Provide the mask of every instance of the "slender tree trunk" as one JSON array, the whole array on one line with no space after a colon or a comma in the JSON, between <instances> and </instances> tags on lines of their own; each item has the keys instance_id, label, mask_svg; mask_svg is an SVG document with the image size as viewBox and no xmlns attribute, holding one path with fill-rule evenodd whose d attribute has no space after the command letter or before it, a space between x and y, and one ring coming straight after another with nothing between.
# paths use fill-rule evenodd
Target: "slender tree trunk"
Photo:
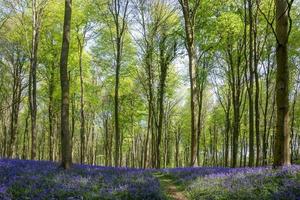
<instances>
[{"instance_id":1,"label":"slender tree trunk","mask_svg":"<svg viewBox=\"0 0 300 200\"><path fill-rule=\"evenodd\" d=\"M123 144L124 138L123 131L121 131L120 138L120 148L119 146L120 150L119 161L119 166L121 167L123 163Z\"/></svg>"},{"instance_id":2,"label":"slender tree trunk","mask_svg":"<svg viewBox=\"0 0 300 200\"><path fill-rule=\"evenodd\" d=\"M108 117L105 116L104 122L105 132L104 130L105 138L104 142L105 158L105 166L108 166L109 164L109 132L108 121Z\"/></svg>"},{"instance_id":3,"label":"slender tree trunk","mask_svg":"<svg viewBox=\"0 0 300 200\"><path fill-rule=\"evenodd\" d=\"M254 166L254 118L253 99L253 14L252 10L253 6L252 4L252 0L248 0L249 28L249 76L248 98L249 108L249 165L250 167Z\"/></svg>"},{"instance_id":4,"label":"slender tree trunk","mask_svg":"<svg viewBox=\"0 0 300 200\"><path fill-rule=\"evenodd\" d=\"M23 140L22 155L22 159L26 159L28 154L28 153L27 149L29 145L29 138L28 131L29 133L28 127L30 114L28 110L27 118L26 116L25 123L25 127L23 136ZM27 148L26 147L26 138L27 140Z\"/></svg>"},{"instance_id":5,"label":"slender tree trunk","mask_svg":"<svg viewBox=\"0 0 300 200\"><path fill-rule=\"evenodd\" d=\"M271 66L270 47L268 47L267 54L267 66L265 70L265 93L266 93L264 105L263 116L263 129L262 148L262 152L263 156L262 165L266 165L267 163L267 159L268 141L268 130L270 126L270 124L268 127L268 118L269 108L269 104L270 98L269 100L270 94L270 78L272 70L271 67L273 66Z\"/></svg>"},{"instance_id":6,"label":"slender tree trunk","mask_svg":"<svg viewBox=\"0 0 300 200\"><path fill-rule=\"evenodd\" d=\"M155 146L156 142L156 136L154 128L154 117L153 115L155 114L152 114L151 123L151 164L152 168L155 168L156 164L156 153L155 148L156 144Z\"/></svg>"},{"instance_id":7,"label":"slender tree trunk","mask_svg":"<svg viewBox=\"0 0 300 200\"><path fill-rule=\"evenodd\" d=\"M197 130L197 151L196 149L197 155L197 163L199 167L200 165L200 139L202 127L202 123L201 119L202 115L202 108L204 85L204 80L201 80L201 81L197 98L198 100L198 113ZM203 79L203 77L200 78Z\"/></svg>"},{"instance_id":8,"label":"slender tree trunk","mask_svg":"<svg viewBox=\"0 0 300 200\"><path fill-rule=\"evenodd\" d=\"M291 134L291 144L290 146L291 150L290 148L291 156L291 162L293 162L294 156L294 146L292 141L294 140L295 130L294 132L295 120L295 113L296 101L298 94L298 82L297 85L295 89L293 100L291 111L292 111L291 118L291 128L290 126Z\"/></svg>"},{"instance_id":9,"label":"slender tree trunk","mask_svg":"<svg viewBox=\"0 0 300 200\"><path fill-rule=\"evenodd\" d=\"M71 128L70 126L71 130L71 141L72 157L74 152L73 144L75 129L75 111L76 107L75 96L75 92L74 92L71 98ZM71 81L71 77L69 72L69 75L70 83L72 83Z\"/></svg>"},{"instance_id":10,"label":"slender tree trunk","mask_svg":"<svg viewBox=\"0 0 300 200\"><path fill-rule=\"evenodd\" d=\"M120 39L118 36L117 41L117 51L116 64L116 68L115 93L114 101L115 123L115 161L114 163L117 168L119 165L119 160L120 142L120 137L119 118L119 86L120 76L120 72L121 62L120 64L121 54L120 56L121 46Z\"/></svg>"},{"instance_id":11,"label":"slender tree trunk","mask_svg":"<svg viewBox=\"0 0 300 200\"><path fill-rule=\"evenodd\" d=\"M260 164L261 157L260 156L261 137L260 132L260 107L259 109L260 101L260 90L259 73L258 64L259 58L258 45L258 39L257 35L258 23L257 14L256 14L254 20L253 30L254 50L254 69L255 89L255 125L256 145L256 166L259 166Z\"/></svg>"},{"instance_id":12,"label":"slender tree trunk","mask_svg":"<svg viewBox=\"0 0 300 200\"><path fill-rule=\"evenodd\" d=\"M244 149L244 153L243 157L244 155L244 160L243 167L246 167L247 160L246 162L247 158L246 160L247 156L248 144L246 139L245 138L243 143Z\"/></svg>"},{"instance_id":13,"label":"slender tree trunk","mask_svg":"<svg viewBox=\"0 0 300 200\"><path fill-rule=\"evenodd\" d=\"M230 108L231 104L230 97L230 93L228 96L227 110L226 113L226 119L224 120L226 120L225 124L226 122L225 129L225 167L229 166L228 165L229 159L229 146L230 136L229 138L230 130Z\"/></svg>"},{"instance_id":14,"label":"slender tree trunk","mask_svg":"<svg viewBox=\"0 0 300 200\"><path fill-rule=\"evenodd\" d=\"M151 167L155 167L155 163L154 165L156 159L155 156L154 146L155 140L155 135L153 130L154 124L154 122L153 117L154 119L153 112L153 87L152 80L153 76L152 71L152 66L151 64L147 64L147 72L148 78L147 76L148 82L148 88L149 92L148 103L148 121L147 134L151 132ZM146 153L147 155L147 152ZM146 158L146 155L145 156Z\"/></svg>"},{"instance_id":15,"label":"slender tree trunk","mask_svg":"<svg viewBox=\"0 0 300 200\"><path fill-rule=\"evenodd\" d=\"M3 147L3 157L6 157L7 155L7 126L4 118L3 120L3 127L4 137L3 141L4 139L3 144L4 142Z\"/></svg>"},{"instance_id":16,"label":"slender tree trunk","mask_svg":"<svg viewBox=\"0 0 300 200\"><path fill-rule=\"evenodd\" d=\"M147 159L148 149L149 137L151 129L150 125L151 127L150 121L151 123L151 113L152 113L150 109L151 106L149 102L148 104L148 117L146 137L144 147L144 159L143 164L144 164L143 166L144 170L147 166L147 162L148 158Z\"/></svg>"},{"instance_id":17,"label":"slender tree trunk","mask_svg":"<svg viewBox=\"0 0 300 200\"><path fill-rule=\"evenodd\" d=\"M55 88L54 81L54 66L53 64L51 70L50 74L49 91L49 99L48 110L49 128L49 160L53 161L53 136L54 138L53 121L54 117L53 110L53 102L54 86Z\"/></svg>"},{"instance_id":18,"label":"slender tree trunk","mask_svg":"<svg viewBox=\"0 0 300 200\"><path fill-rule=\"evenodd\" d=\"M112 155L113 153L112 148L113 150L113 145L112 147L113 143L113 133L112 133L110 134L109 135L109 166L113 166L113 155ZM108 130L113 130L112 123L110 123L110 129Z\"/></svg>"},{"instance_id":19,"label":"slender tree trunk","mask_svg":"<svg viewBox=\"0 0 300 200\"><path fill-rule=\"evenodd\" d=\"M83 46L81 43L80 38L77 38L78 42L78 50L79 62L80 80L80 161L82 165L85 161L85 123L84 106L84 94L83 81L83 77L82 60Z\"/></svg>"},{"instance_id":20,"label":"slender tree trunk","mask_svg":"<svg viewBox=\"0 0 300 200\"><path fill-rule=\"evenodd\" d=\"M181 127L179 126L176 131L175 146L175 166L178 167L179 167L179 156L181 136Z\"/></svg>"},{"instance_id":21,"label":"slender tree trunk","mask_svg":"<svg viewBox=\"0 0 300 200\"><path fill-rule=\"evenodd\" d=\"M296 84L295 90L294 92L292 105L291 112L292 110L291 117L291 123L290 127L291 133L291 144L290 146L291 150L290 148L291 156L291 162L293 162L294 157L295 159L294 153L295 149L295 145L293 145L293 141L297 140L296 139L295 137L294 139L295 134L295 130L294 132L295 126L294 128L295 124L295 114L296 102L298 95L299 83L299 79L300 73L299 73L296 80L297 83Z\"/></svg>"}]
</instances>

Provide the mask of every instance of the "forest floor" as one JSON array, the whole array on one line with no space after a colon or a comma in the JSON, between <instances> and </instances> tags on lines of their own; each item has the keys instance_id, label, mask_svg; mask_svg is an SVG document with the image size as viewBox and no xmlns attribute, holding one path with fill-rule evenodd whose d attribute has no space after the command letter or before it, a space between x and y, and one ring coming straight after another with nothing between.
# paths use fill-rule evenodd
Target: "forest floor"
<instances>
[{"instance_id":1,"label":"forest floor","mask_svg":"<svg viewBox=\"0 0 300 200\"><path fill-rule=\"evenodd\" d=\"M188 199L195 200L201 199L205 200L218 199L235 199L246 200L250 199L275 200L295 200L300 199L300 165L296 165L275 169L270 166L263 167L247 168L201 167L167 168L158 170L150 169L135 169L125 167L121 168L85 165L74 164L69 170L63 170L57 162L8 159L0 159L0 200L25 199L32 199L39 200L50 199L57 200L61 199L78 200L94 199L143 200L184 200Z\"/></svg>"},{"instance_id":2,"label":"forest floor","mask_svg":"<svg viewBox=\"0 0 300 200\"><path fill-rule=\"evenodd\" d=\"M184 187L181 185L175 182L174 178L166 174L160 172L156 172L152 174L158 179L160 183L164 193L167 197L167 199L172 200L187 200L187 198L184 193Z\"/></svg>"}]
</instances>

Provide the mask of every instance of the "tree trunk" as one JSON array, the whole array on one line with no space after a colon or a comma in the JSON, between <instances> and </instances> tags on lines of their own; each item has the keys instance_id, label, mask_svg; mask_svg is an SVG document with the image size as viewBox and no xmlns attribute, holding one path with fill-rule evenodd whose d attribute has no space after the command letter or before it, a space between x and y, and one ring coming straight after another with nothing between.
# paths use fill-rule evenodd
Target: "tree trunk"
<instances>
[{"instance_id":1,"label":"tree trunk","mask_svg":"<svg viewBox=\"0 0 300 200\"><path fill-rule=\"evenodd\" d=\"M252 4L252 0L248 0L249 24L250 28L249 26L249 85L248 89L249 117L249 165L250 167L254 166L254 122L253 117L254 119L253 99L253 21Z\"/></svg>"},{"instance_id":2,"label":"tree trunk","mask_svg":"<svg viewBox=\"0 0 300 200\"><path fill-rule=\"evenodd\" d=\"M202 123L201 119L202 115L202 107L204 86L204 82L203 77L201 77L198 94L197 98L198 100L198 113L197 130L197 151L196 149L197 155L197 163L199 167L200 165L200 139L202 127ZM202 74L198 75L201 76L201 75Z\"/></svg>"},{"instance_id":3,"label":"tree trunk","mask_svg":"<svg viewBox=\"0 0 300 200\"><path fill-rule=\"evenodd\" d=\"M256 145L256 166L259 166L260 164L260 159L261 161L260 154L261 137L260 134L260 110L259 106L260 102L259 103L260 93L259 73L258 67L259 55L257 32L258 30L258 18L256 13L254 20L253 31L254 49L253 54L254 52L254 69L255 89L255 100L254 104L255 108L255 125Z\"/></svg>"},{"instance_id":4,"label":"tree trunk","mask_svg":"<svg viewBox=\"0 0 300 200\"><path fill-rule=\"evenodd\" d=\"M79 61L80 79L80 162L82 165L85 161L85 123L84 106L84 96L83 81L83 77L82 60L83 46L81 43L80 38L77 38L78 44L78 51Z\"/></svg>"},{"instance_id":5,"label":"tree trunk","mask_svg":"<svg viewBox=\"0 0 300 200\"><path fill-rule=\"evenodd\" d=\"M63 38L61 51L60 66L61 91L61 142L62 164L62 168L67 169L71 167L72 161L72 153L70 140L69 127L69 90L68 67L68 60L70 40L71 17L72 7L71 9L72 4L72 0L65 0L64 26L63 29Z\"/></svg>"},{"instance_id":6,"label":"tree trunk","mask_svg":"<svg viewBox=\"0 0 300 200\"><path fill-rule=\"evenodd\" d=\"M73 144L75 129L75 111L76 107L75 96L75 91L71 97L71 128L70 126L71 130L71 142L72 156L73 158L74 151ZM70 72L69 74L69 79L71 84L72 84L71 79Z\"/></svg>"},{"instance_id":7,"label":"tree trunk","mask_svg":"<svg viewBox=\"0 0 300 200\"><path fill-rule=\"evenodd\" d=\"M120 137L119 118L119 84L120 78L121 56L121 45L119 36L117 39L117 47L116 68L116 72L115 77L116 75L115 86L115 95L114 99L115 125L115 161L114 163L117 168L119 165L119 160L120 142Z\"/></svg>"},{"instance_id":8,"label":"tree trunk","mask_svg":"<svg viewBox=\"0 0 300 200\"><path fill-rule=\"evenodd\" d=\"M291 123L290 127L291 133L291 143L290 147L291 157L291 162L293 162L293 160L295 157L294 151L296 150L295 145L292 145L296 142L295 133L295 121L296 103L298 95L299 83L300 74L299 71L297 76L295 90L294 92L292 105L291 112L292 110L291 117ZM294 143L292 142L295 141Z\"/></svg>"},{"instance_id":9,"label":"tree trunk","mask_svg":"<svg viewBox=\"0 0 300 200\"><path fill-rule=\"evenodd\" d=\"M176 131L175 142L175 166L177 167L181 166L179 164L179 156L180 150L181 134L181 129L180 125L179 125Z\"/></svg>"},{"instance_id":10,"label":"tree trunk","mask_svg":"<svg viewBox=\"0 0 300 200\"><path fill-rule=\"evenodd\" d=\"M48 110L49 128L49 160L53 161L53 136L54 138L53 121L54 117L53 110L53 102L54 86L55 88L54 81L54 66L53 64L51 70L50 74L49 91L49 99Z\"/></svg>"},{"instance_id":11,"label":"tree trunk","mask_svg":"<svg viewBox=\"0 0 300 200\"><path fill-rule=\"evenodd\" d=\"M275 0L276 10L276 38L277 42L276 53L277 71L276 76L276 99L277 111L276 130L275 139L274 160L273 165L275 166L290 165L290 150L289 146L290 144L289 121L289 78L288 55L288 49L289 25L289 19L288 15L289 9L287 0Z\"/></svg>"},{"instance_id":12,"label":"tree trunk","mask_svg":"<svg viewBox=\"0 0 300 200\"><path fill-rule=\"evenodd\" d=\"M37 133L36 128L37 103L36 93L37 87L37 80L36 75L37 65L37 61L38 57L37 57L39 41L40 30L41 18L40 13L41 15L42 10L38 9L37 0L33 0L32 3L32 40L30 64L30 70L29 91L30 101L31 123L31 159L35 159L36 157L36 137Z\"/></svg>"},{"instance_id":13,"label":"tree trunk","mask_svg":"<svg viewBox=\"0 0 300 200\"><path fill-rule=\"evenodd\" d=\"M23 136L23 140L22 155L22 159L26 159L28 154L28 150L27 152L28 149L29 143L29 138L28 131L29 133L28 127L29 119L30 115L28 114L30 114L28 110L28 113L25 120L25 127ZM27 146L26 143L26 138L27 140Z\"/></svg>"},{"instance_id":14,"label":"tree trunk","mask_svg":"<svg viewBox=\"0 0 300 200\"><path fill-rule=\"evenodd\" d=\"M22 65L20 62L19 54L16 59L16 61L13 61L13 79L12 100L12 109L11 113L10 130L10 141L8 149L8 157L13 157L16 152L16 141L18 130L19 113L21 101L22 85L22 80L21 75L22 69Z\"/></svg>"},{"instance_id":15,"label":"tree trunk","mask_svg":"<svg viewBox=\"0 0 300 200\"><path fill-rule=\"evenodd\" d=\"M158 104L159 111L158 120L157 135L156 156L156 168L160 168L160 158L161 160L160 153L160 146L163 128L164 114L164 100L165 92L166 80L168 68L168 60L166 60L165 49L166 49L165 42L166 39L164 35L160 44L159 50L160 52L160 57L159 55L160 63L160 79L158 93L159 91Z\"/></svg>"},{"instance_id":16,"label":"tree trunk","mask_svg":"<svg viewBox=\"0 0 300 200\"><path fill-rule=\"evenodd\" d=\"M230 142L229 144L230 138L229 136L230 132L230 106L231 108L230 94L228 95L227 110L225 116L226 114L225 124L226 122L225 129L225 139L226 137L225 142L225 167L229 166L228 165L229 157L229 146Z\"/></svg>"},{"instance_id":17,"label":"tree trunk","mask_svg":"<svg viewBox=\"0 0 300 200\"><path fill-rule=\"evenodd\" d=\"M147 166L147 162L148 158L147 160L148 148L149 137L151 129L150 125L151 127L150 121L151 123L151 112L152 114L150 107L151 109L151 106L149 102L148 103L148 110L147 129L145 142L144 147L144 155L143 168L145 169Z\"/></svg>"},{"instance_id":18,"label":"tree trunk","mask_svg":"<svg viewBox=\"0 0 300 200\"><path fill-rule=\"evenodd\" d=\"M103 119L104 125L104 130L105 128L104 133L105 137L104 139L104 143L105 159L105 166L109 166L109 159L110 161L109 154L109 131L108 122L108 118L106 115L104 121Z\"/></svg>"}]
</instances>

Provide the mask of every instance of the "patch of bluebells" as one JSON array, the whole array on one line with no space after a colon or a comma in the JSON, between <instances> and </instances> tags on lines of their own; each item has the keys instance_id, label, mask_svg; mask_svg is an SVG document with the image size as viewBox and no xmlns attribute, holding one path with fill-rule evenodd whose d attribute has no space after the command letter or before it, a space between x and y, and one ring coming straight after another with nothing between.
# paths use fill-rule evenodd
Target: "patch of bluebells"
<instances>
[{"instance_id":1,"label":"patch of bluebells","mask_svg":"<svg viewBox=\"0 0 300 200\"><path fill-rule=\"evenodd\" d=\"M218 167L190 167L186 168L169 168L161 169L160 171L173 177L178 182L184 184L186 184L198 178L199 177L203 177L209 175L216 175L222 173L228 173L232 170L230 168Z\"/></svg>"},{"instance_id":2,"label":"patch of bluebells","mask_svg":"<svg viewBox=\"0 0 300 200\"><path fill-rule=\"evenodd\" d=\"M32 199L36 200L43 199L52 199L50 200L61 199L75 200L84 199L107 199L105 200L132 199L155 200L164 199L159 182L151 173L151 171L126 168L118 168L83 165L74 165L71 169L66 171L60 168L58 163L46 161L12 160L6 159L0 159L0 199L6 200L15 199Z\"/></svg>"},{"instance_id":3,"label":"patch of bluebells","mask_svg":"<svg viewBox=\"0 0 300 200\"><path fill-rule=\"evenodd\" d=\"M207 199L211 200L216 199L241 199L257 200L255 199L267 200L271 199L278 200L293 200L300 199L300 165L294 165L289 167L285 167L280 169L272 169L272 167L242 168L238 168L232 169L233 168L212 167L184 168L164 169L162 171L177 179L182 184L186 186L186 191L190 199Z\"/></svg>"}]
</instances>

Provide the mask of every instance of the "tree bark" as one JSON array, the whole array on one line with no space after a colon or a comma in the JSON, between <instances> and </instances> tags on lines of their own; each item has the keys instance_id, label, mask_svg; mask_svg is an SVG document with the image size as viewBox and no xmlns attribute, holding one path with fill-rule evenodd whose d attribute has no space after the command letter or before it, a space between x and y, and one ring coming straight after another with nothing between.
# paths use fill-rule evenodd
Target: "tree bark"
<instances>
[{"instance_id":1,"label":"tree bark","mask_svg":"<svg viewBox=\"0 0 300 200\"><path fill-rule=\"evenodd\" d=\"M228 94L227 110L225 114L226 115L225 120L225 139L226 137L225 142L225 167L229 166L228 165L229 157L229 147L230 137L229 137L231 124L230 121L230 113L231 101L230 94Z\"/></svg>"},{"instance_id":2,"label":"tree bark","mask_svg":"<svg viewBox=\"0 0 300 200\"><path fill-rule=\"evenodd\" d=\"M248 0L248 4L249 26L249 65L249 82L248 93L249 113L249 165L251 168L254 164L254 122L253 117L254 119L253 99L253 21L252 4L252 0Z\"/></svg>"},{"instance_id":3,"label":"tree bark","mask_svg":"<svg viewBox=\"0 0 300 200\"><path fill-rule=\"evenodd\" d=\"M62 164L62 168L67 169L71 167L72 161L72 153L70 140L69 127L69 90L68 67L68 60L70 40L71 17L72 9L72 0L65 0L65 10L64 19L63 36L61 52L60 65L61 92L61 142Z\"/></svg>"},{"instance_id":4,"label":"tree bark","mask_svg":"<svg viewBox=\"0 0 300 200\"><path fill-rule=\"evenodd\" d=\"M296 149L296 145L295 145L297 141L295 135L296 137L295 126L295 122L296 108L296 104L298 95L299 85L300 74L298 71L297 77L295 81L296 81L296 83L294 91L292 104L291 113L291 122L290 126L291 134L291 143L290 147L291 157L291 163L293 163L293 160L296 159L296 155L295 151Z\"/></svg>"},{"instance_id":5,"label":"tree bark","mask_svg":"<svg viewBox=\"0 0 300 200\"><path fill-rule=\"evenodd\" d=\"M77 36L78 48L79 63L80 79L80 162L82 165L85 161L85 123L84 106L84 97L83 78L83 74L82 63L83 45L81 42L80 38ZM83 42L84 44L84 41Z\"/></svg>"},{"instance_id":6,"label":"tree bark","mask_svg":"<svg viewBox=\"0 0 300 200\"><path fill-rule=\"evenodd\" d=\"M18 132L19 111L20 109L21 100L22 86L22 80L21 75L22 71L23 63L21 63L20 53L17 53L17 57L12 59L13 71L13 78L12 99L12 104L11 108L12 108L11 112L10 129L10 140L8 148L8 157L13 157L16 152L16 140Z\"/></svg>"},{"instance_id":7,"label":"tree bark","mask_svg":"<svg viewBox=\"0 0 300 200\"><path fill-rule=\"evenodd\" d=\"M198 104L198 112L197 129L197 151L196 149L197 155L197 163L199 167L200 165L200 139L202 127L202 120L201 122L202 112L203 97L204 87L204 77L199 77L200 81L199 88L197 96ZM203 74L199 74L198 76L204 76Z\"/></svg>"},{"instance_id":8,"label":"tree bark","mask_svg":"<svg viewBox=\"0 0 300 200\"><path fill-rule=\"evenodd\" d=\"M288 55L288 49L289 25L289 19L288 14L290 9L286 0L275 0L276 10L276 38L277 42L276 53L277 68L276 77L276 97L277 113L276 128L275 141L274 158L273 165L276 166L290 165L290 149L289 147L290 143L289 120L289 78Z\"/></svg>"},{"instance_id":9,"label":"tree bark","mask_svg":"<svg viewBox=\"0 0 300 200\"><path fill-rule=\"evenodd\" d=\"M116 67L116 71L115 90L114 104L115 120L115 159L114 163L117 168L119 165L119 160L120 142L120 137L119 118L119 90L120 72L120 58L121 60L120 53L120 38L117 38L117 50Z\"/></svg>"},{"instance_id":10,"label":"tree bark","mask_svg":"<svg viewBox=\"0 0 300 200\"><path fill-rule=\"evenodd\" d=\"M36 139L37 133L36 126L37 104L37 99L36 95L37 87L37 80L36 73L37 69L38 49L40 33L41 19L41 13L43 12L43 8L38 8L39 6L37 0L33 0L32 3L32 35L31 48L30 67L29 88L29 99L30 103L31 121L31 159L35 159L36 157Z\"/></svg>"},{"instance_id":11,"label":"tree bark","mask_svg":"<svg viewBox=\"0 0 300 200\"><path fill-rule=\"evenodd\" d=\"M254 69L255 89L255 100L254 104L255 110L255 125L256 145L256 166L259 166L260 164L260 159L261 161L260 154L261 137L260 132L260 110L259 106L260 102L260 83L259 79L258 60L258 55L257 36L257 17L256 15L254 28L253 32L254 42Z\"/></svg>"},{"instance_id":12,"label":"tree bark","mask_svg":"<svg viewBox=\"0 0 300 200\"><path fill-rule=\"evenodd\" d=\"M49 90L48 88L49 94L48 112L49 126L49 160L53 161L53 142L54 134L53 121L54 117L53 110L53 104L54 86L55 88L54 81L54 63L51 68L49 84Z\"/></svg>"}]
</instances>

